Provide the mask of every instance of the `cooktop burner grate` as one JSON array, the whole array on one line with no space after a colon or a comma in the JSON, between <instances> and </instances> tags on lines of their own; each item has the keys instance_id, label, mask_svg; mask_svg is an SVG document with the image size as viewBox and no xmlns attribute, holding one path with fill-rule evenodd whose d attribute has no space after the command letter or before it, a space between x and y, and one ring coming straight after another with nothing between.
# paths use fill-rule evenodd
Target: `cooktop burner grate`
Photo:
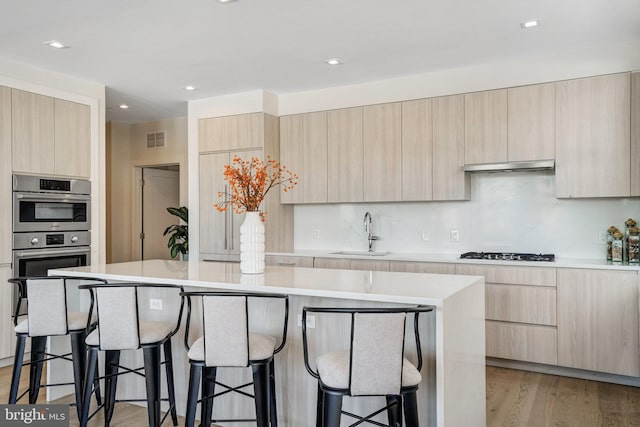
<instances>
[{"instance_id":1,"label":"cooktop burner grate","mask_svg":"<svg viewBox=\"0 0 640 427\"><path fill-rule=\"evenodd\" d=\"M532 261L555 262L555 254L542 254L520 253L509 253L487 252L466 252L459 257L462 259L478 259L497 260L520 261Z\"/></svg>"}]
</instances>

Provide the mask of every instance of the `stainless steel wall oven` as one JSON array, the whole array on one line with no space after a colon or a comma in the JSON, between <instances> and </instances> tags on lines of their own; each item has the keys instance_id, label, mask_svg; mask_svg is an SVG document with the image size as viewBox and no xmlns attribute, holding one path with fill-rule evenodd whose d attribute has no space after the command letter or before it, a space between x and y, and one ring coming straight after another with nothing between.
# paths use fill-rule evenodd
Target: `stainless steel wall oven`
<instances>
[{"instance_id":1,"label":"stainless steel wall oven","mask_svg":"<svg viewBox=\"0 0 640 427\"><path fill-rule=\"evenodd\" d=\"M13 175L13 277L36 276L47 275L48 270L54 268L85 266L90 264L91 241L90 224L91 186L88 180L53 178L25 175ZM13 312L19 296L14 294Z\"/></svg>"}]
</instances>

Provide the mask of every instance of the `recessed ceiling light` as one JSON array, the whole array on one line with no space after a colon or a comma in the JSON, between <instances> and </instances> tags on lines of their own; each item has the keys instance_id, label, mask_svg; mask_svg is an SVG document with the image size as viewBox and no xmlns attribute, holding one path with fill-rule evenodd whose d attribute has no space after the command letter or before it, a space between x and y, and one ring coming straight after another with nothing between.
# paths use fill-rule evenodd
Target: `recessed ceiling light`
<instances>
[{"instance_id":1,"label":"recessed ceiling light","mask_svg":"<svg viewBox=\"0 0 640 427\"><path fill-rule=\"evenodd\" d=\"M56 40L51 40L44 43L45 44L49 46L54 48L59 49L69 48L71 46L68 46Z\"/></svg>"},{"instance_id":2,"label":"recessed ceiling light","mask_svg":"<svg viewBox=\"0 0 640 427\"><path fill-rule=\"evenodd\" d=\"M536 27L539 25L539 21L537 20L529 20L527 21L521 22L520 25L522 29L527 29Z\"/></svg>"},{"instance_id":3,"label":"recessed ceiling light","mask_svg":"<svg viewBox=\"0 0 640 427\"><path fill-rule=\"evenodd\" d=\"M122 104L118 107L121 109L127 109L131 108L129 106L125 104Z\"/></svg>"},{"instance_id":4,"label":"recessed ceiling light","mask_svg":"<svg viewBox=\"0 0 640 427\"><path fill-rule=\"evenodd\" d=\"M217 0L221 3L231 3L236 1L238 0Z\"/></svg>"},{"instance_id":5,"label":"recessed ceiling light","mask_svg":"<svg viewBox=\"0 0 640 427\"><path fill-rule=\"evenodd\" d=\"M334 58L324 61L329 65L335 66L336 65L341 65L342 63L342 61L336 58Z\"/></svg>"},{"instance_id":6,"label":"recessed ceiling light","mask_svg":"<svg viewBox=\"0 0 640 427\"><path fill-rule=\"evenodd\" d=\"M192 91L196 89L194 86L190 85L186 86L183 88L188 91Z\"/></svg>"}]
</instances>

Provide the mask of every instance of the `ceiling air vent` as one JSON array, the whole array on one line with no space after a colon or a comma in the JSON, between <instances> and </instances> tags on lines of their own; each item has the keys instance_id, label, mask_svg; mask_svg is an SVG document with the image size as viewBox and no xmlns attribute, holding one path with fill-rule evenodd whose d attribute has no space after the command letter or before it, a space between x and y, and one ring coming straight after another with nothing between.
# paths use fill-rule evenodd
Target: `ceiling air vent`
<instances>
[{"instance_id":1,"label":"ceiling air vent","mask_svg":"<svg viewBox=\"0 0 640 427\"><path fill-rule=\"evenodd\" d=\"M166 136L166 131L161 131L163 132L149 133L147 135L147 149L160 148L165 146Z\"/></svg>"}]
</instances>

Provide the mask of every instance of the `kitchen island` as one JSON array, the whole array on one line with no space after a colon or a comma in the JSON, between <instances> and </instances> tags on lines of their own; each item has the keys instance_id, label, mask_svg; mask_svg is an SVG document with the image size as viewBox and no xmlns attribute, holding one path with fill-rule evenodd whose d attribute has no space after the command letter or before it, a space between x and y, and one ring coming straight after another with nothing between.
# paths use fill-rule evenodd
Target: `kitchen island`
<instances>
[{"instance_id":1,"label":"kitchen island","mask_svg":"<svg viewBox=\"0 0 640 427\"><path fill-rule=\"evenodd\" d=\"M102 278L112 281L182 284L186 289L210 289L288 294L290 298L289 332L284 350L275 357L279 421L282 426L315 426L316 381L305 371L302 355L302 334L297 322L303 306L355 306L359 307L413 305L431 305L436 309L421 320L422 349L425 362L419 392L419 409L421 426L482 426L486 425L485 404L485 361L484 278L472 276L318 269L268 266L262 275L242 275L237 263L190 262L150 260L143 261L52 270L48 274ZM178 412L184 414L188 373L188 361L180 346L183 337L180 333L175 337L174 356ZM216 400L214 411L223 417L253 416L252 402L239 396L225 400L226 396ZM348 332L333 319L318 318L314 333L322 334L325 341L329 336L336 346L348 339ZM259 327L271 324L276 312L268 307L251 307L251 326ZM118 391L119 398L144 396L144 383L136 378L128 382L123 378ZM345 400L344 410L369 411L384 400L351 398ZM243 383L250 378L249 370L221 369L219 373L222 382ZM166 314L177 305L179 301L163 301ZM407 333L407 349L411 360L413 336ZM130 363L139 363L138 355L132 352ZM279 329L275 327L265 332L273 333ZM126 365L128 356L122 359Z\"/></svg>"}]
</instances>

